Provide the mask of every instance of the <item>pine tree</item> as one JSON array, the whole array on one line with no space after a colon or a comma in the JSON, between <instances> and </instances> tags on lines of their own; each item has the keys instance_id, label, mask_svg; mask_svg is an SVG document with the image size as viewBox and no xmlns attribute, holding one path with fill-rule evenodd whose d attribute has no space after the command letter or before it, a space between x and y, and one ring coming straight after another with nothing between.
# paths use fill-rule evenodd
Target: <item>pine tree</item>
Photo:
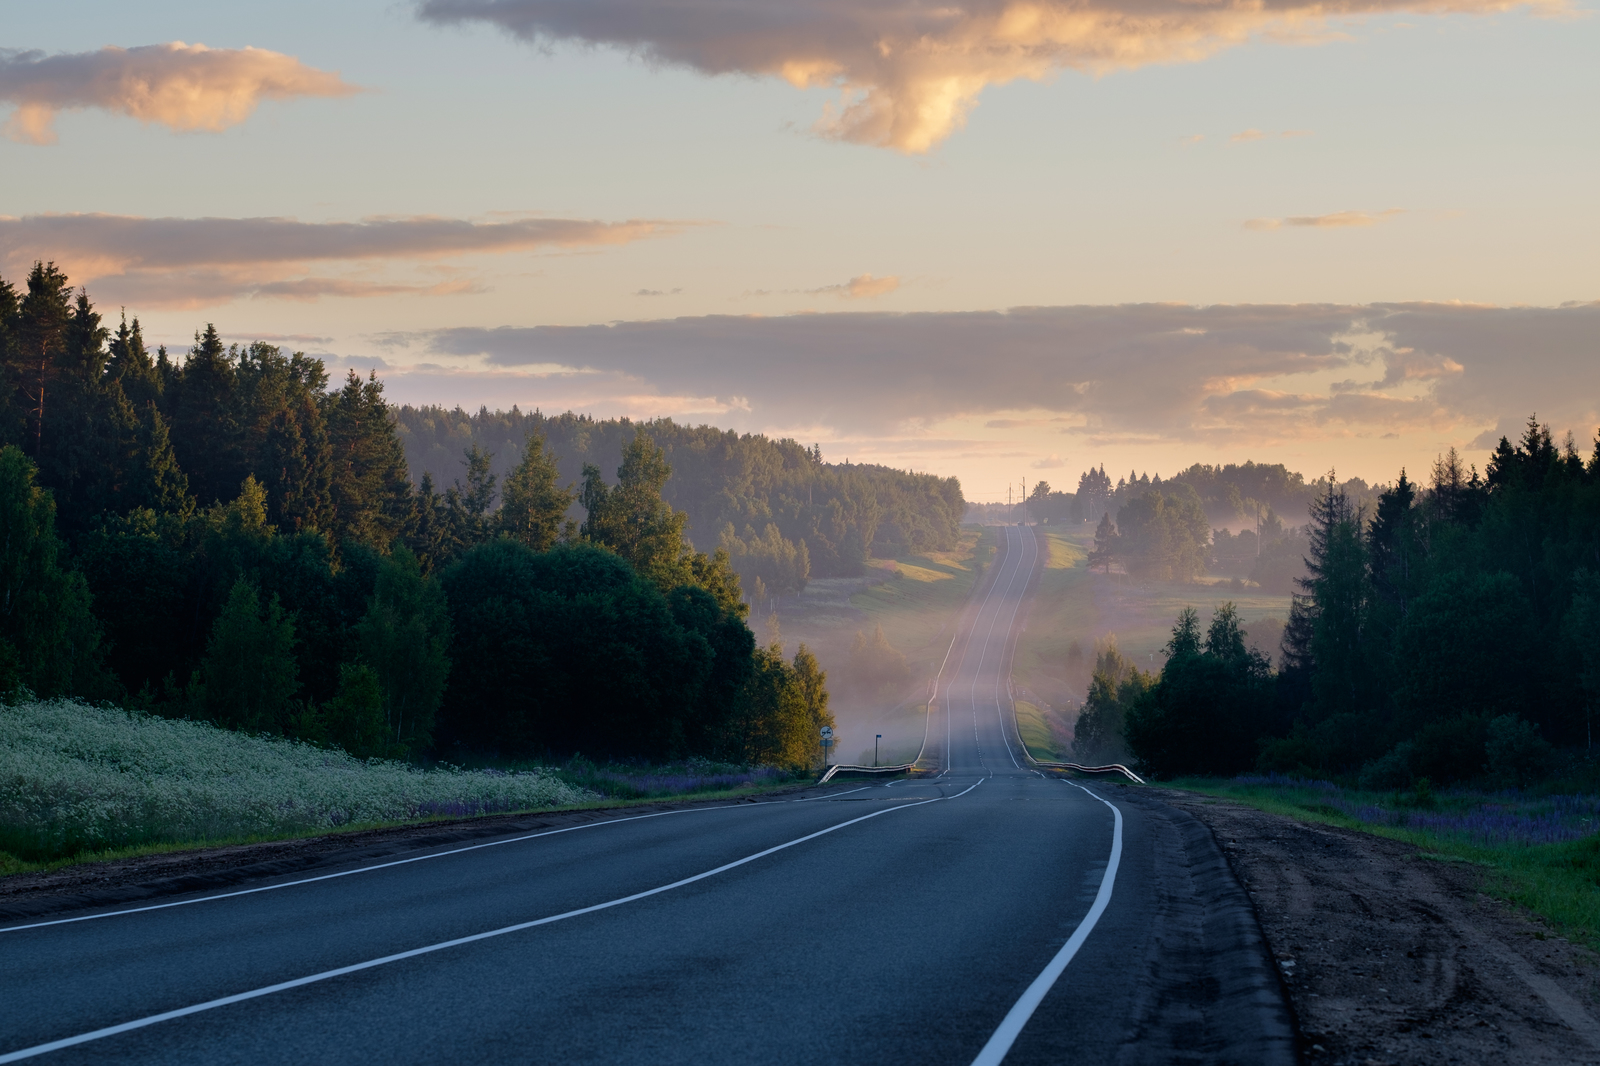
<instances>
[{"instance_id":1,"label":"pine tree","mask_svg":"<svg viewBox=\"0 0 1600 1066\"><path fill-rule=\"evenodd\" d=\"M364 382L352 370L340 392L330 394L323 403L333 460L333 533L336 540L351 539L385 550L412 522L412 494L403 448L375 372Z\"/></svg>"},{"instance_id":2,"label":"pine tree","mask_svg":"<svg viewBox=\"0 0 1600 1066\"><path fill-rule=\"evenodd\" d=\"M542 434L530 434L526 442L522 461L505 481L498 523L502 532L538 551L548 550L557 540L565 515L577 495L571 487L558 487L559 474L556 457L547 452L547 441Z\"/></svg>"},{"instance_id":3,"label":"pine tree","mask_svg":"<svg viewBox=\"0 0 1600 1066\"><path fill-rule=\"evenodd\" d=\"M615 488L604 485L597 467L585 463L581 500L589 515L580 532L585 537L616 552L664 590L693 582L692 553L683 538L688 514L675 510L661 497L663 489L672 472L663 452L641 427L625 449Z\"/></svg>"},{"instance_id":4,"label":"pine tree","mask_svg":"<svg viewBox=\"0 0 1600 1066\"><path fill-rule=\"evenodd\" d=\"M213 324L208 324L203 334L199 334L172 388L164 390L170 415L169 425L173 447L181 469L188 475L190 489L203 507L230 497L249 471L241 449L235 355L225 348Z\"/></svg>"},{"instance_id":5,"label":"pine tree","mask_svg":"<svg viewBox=\"0 0 1600 1066\"><path fill-rule=\"evenodd\" d=\"M19 306L16 335L19 398L27 419L26 434L27 445L36 462L40 456L45 426L47 392L55 375L56 364L64 352L66 336L72 320L71 293L66 275L50 263L36 262L27 280L27 291Z\"/></svg>"}]
</instances>

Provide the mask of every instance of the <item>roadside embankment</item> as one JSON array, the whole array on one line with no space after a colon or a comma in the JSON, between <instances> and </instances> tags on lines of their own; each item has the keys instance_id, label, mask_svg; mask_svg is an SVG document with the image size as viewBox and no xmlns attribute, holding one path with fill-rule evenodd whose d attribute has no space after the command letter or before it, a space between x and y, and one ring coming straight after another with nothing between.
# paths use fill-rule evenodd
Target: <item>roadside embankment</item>
<instances>
[{"instance_id":1,"label":"roadside embankment","mask_svg":"<svg viewBox=\"0 0 1600 1066\"><path fill-rule=\"evenodd\" d=\"M1297 820L1228 799L1170 789L1161 798L1208 824L1254 906L1299 1022L1303 1053L1309 1063L1467 1063L1546 1064L1600 1063L1600 956L1555 934L1549 926L1483 891L1488 868L1431 854L1415 845L1332 825Z\"/></svg>"}]
</instances>

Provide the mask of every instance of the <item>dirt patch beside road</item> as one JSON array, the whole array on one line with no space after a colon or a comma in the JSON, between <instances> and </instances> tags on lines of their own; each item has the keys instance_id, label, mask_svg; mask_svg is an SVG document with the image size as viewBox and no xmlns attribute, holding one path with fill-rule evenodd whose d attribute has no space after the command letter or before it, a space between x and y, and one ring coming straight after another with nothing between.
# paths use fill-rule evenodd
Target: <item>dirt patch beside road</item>
<instances>
[{"instance_id":1,"label":"dirt patch beside road","mask_svg":"<svg viewBox=\"0 0 1600 1066\"><path fill-rule=\"evenodd\" d=\"M1160 796L1210 826L1239 880L1250 894L1298 1020L1304 1054L1308 1064L1451 1063L1559 1064L1600 1063L1600 956L1556 936L1536 920L1483 893L1484 868L1428 858L1415 846L1340 828L1301 822L1233 802L1165 789Z\"/></svg>"}]
</instances>

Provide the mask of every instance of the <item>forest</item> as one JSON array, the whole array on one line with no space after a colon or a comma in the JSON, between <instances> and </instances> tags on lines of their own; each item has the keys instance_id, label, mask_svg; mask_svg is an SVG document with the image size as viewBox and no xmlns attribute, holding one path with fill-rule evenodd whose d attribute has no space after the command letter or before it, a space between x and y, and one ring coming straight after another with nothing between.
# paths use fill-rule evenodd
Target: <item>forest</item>
<instances>
[{"instance_id":1,"label":"forest","mask_svg":"<svg viewBox=\"0 0 1600 1066\"><path fill-rule=\"evenodd\" d=\"M809 577L847 577L862 574L867 559L954 548L965 507L958 480L870 465L825 463L820 448L703 426L689 428L661 418L641 425L665 454L675 473L662 492L666 501L688 515L686 534L701 548L726 548L754 601L801 592ZM624 419L600 420L578 415L454 410L406 407L396 410L397 426L411 469L441 485L459 476L464 453L488 456L490 472L508 473L518 461L524 439L542 437L556 457L562 479L580 479L585 464L609 469L640 425Z\"/></svg>"},{"instance_id":2,"label":"forest","mask_svg":"<svg viewBox=\"0 0 1600 1066\"><path fill-rule=\"evenodd\" d=\"M1237 613L1226 604L1206 623L1186 609L1174 625L1163 668L1144 672L1110 645L1100 651L1074 745L1082 759L1128 754L1155 775L1232 774L1253 770L1346 777L1376 790L1468 781L1513 788L1561 771L1572 759L1592 750L1596 706L1600 701L1600 439L1588 456L1531 417L1519 440L1501 439L1483 473L1465 467L1453 450L1439 458L1423 485L1403 471L1370 501L1358 500L1330 473L1310 502L1304 575L1297 580L1277 671L1246 643ZM1196 520L1197 501L1185 496L1175 508L1188 523ZM1149 527L1149 505L1133 529Z\"/></svg>"},{"instance_id":3,"label":"forest","mask_svg":"<svg viewBox=\"0 0 1600 1066\"><path fill-rule=\"evenodd\" d=\"M875 468L839 467L795 443L672 425L394 409L375 375L330 383L323 362L267 344L227 345L209 324L182 356L147 349L138 320L109 323L53 264L38 263L20 286L0 280L0 690L113 702L135 711L342 748L358 756L420 760L561 755L656 759L702 756L748 765L809 766L820 726L831 723L825 674L803 645L791 660L754 639L741 570L776 594L803 586L808 567L846 573L876 547L950 540L964 506L957 483Z\"/></svg>"}]
</instances>

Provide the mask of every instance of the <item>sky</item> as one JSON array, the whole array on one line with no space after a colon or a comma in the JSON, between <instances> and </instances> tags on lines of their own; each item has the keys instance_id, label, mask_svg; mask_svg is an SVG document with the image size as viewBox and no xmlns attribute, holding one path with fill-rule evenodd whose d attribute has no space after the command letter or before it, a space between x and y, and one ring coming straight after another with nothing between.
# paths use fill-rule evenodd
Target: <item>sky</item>
<instances>
[{"instance_id":1,"label":"sky","mask_svg":"<svg viewBox=\"0 0 1600 1066\"><path fill-rule=\"evenodd\" d=\"M144 4L6 5L0 50L0 275L18 283L36 258L57 261L105 312L139 317L150 341L183 353L206 322L239 343L261 340L323 356L336 372L377 370L392 401L675 418L820 443L825 456L959 476L969 499L991 501L1041 478L1068 490L1087 466L1170 473L1193 462L1282 461L1301 471L1388 481L1453 447L1481 466L1496 439L1535 413L1588 452L1600 420L1600 22L1583 2L1482 0L1234 3L1181 0L896 0L451 0L223 5L153 1Z\"/></svg>"}]
</instances>

